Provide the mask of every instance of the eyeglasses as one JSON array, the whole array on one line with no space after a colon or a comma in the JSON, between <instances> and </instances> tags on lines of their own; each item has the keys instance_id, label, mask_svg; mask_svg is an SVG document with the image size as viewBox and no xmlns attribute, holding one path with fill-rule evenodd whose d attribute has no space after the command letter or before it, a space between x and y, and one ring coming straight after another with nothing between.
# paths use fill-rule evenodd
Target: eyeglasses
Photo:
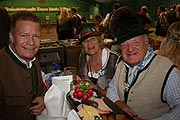
<instances>
[{"instance_id":1,"label":"eyeglasses","mask_svg":"<svg viewBox=\"0 0 180 120\"><path fill-rule=\"evenodd\" d=\"M37 34L33 35L32 35L25 33L20 33L18 36L22 39L26 39L31 37L29 36L31 36L33 40L40 40L41 38L41 36Z\"/></svg>"}]
</instances>

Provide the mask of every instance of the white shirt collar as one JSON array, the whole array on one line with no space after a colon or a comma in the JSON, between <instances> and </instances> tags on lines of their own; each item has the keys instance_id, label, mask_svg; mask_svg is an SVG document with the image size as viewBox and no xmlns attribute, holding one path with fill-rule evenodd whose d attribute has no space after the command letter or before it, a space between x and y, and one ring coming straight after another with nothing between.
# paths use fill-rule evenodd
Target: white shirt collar
<instances>
[{"instance_id":1,"label":"white shirt collar","mask_svg":"<svg viewBox=\"0 0 180 120\"><path fill-rule=\"evenodd\" d=\"M32 66L32 62L35 61L36 57L34 57L27 65L26 61L21 58L11 49L10 45L9 44L9 48L12 53L16 56L18 60L25 64L27 67L27 68L31 68Z\"/></svg>"}]
</instances>

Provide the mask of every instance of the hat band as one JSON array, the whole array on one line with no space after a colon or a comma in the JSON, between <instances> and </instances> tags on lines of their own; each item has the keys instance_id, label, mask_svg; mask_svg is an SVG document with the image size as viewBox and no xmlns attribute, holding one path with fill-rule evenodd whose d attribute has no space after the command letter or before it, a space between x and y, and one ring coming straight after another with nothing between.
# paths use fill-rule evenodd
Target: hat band
<instances>
[{"instance_id":1,"label":"hat band","mask_svg":"<svg viewBox=\"0 0 180 120\"><path fill-rule=\"evenodd\" d=\"M79 39L85 36L90 34L94 34L95 33L96 35L97 32L95 28L91 27L86 27L88 28L84 28L79 34Z\"/></svg>"},{"instance_id":2,"label":"hat band","mask_svg":"<svg viewBox=\"0 0 180 120\"><path fill-rule=\"evenodd\" d=\"M83 38L83 37L93 34L97 34L99 32L87 32L89 33L79 34L79 39Z\"/></svg>"}]
</instances>

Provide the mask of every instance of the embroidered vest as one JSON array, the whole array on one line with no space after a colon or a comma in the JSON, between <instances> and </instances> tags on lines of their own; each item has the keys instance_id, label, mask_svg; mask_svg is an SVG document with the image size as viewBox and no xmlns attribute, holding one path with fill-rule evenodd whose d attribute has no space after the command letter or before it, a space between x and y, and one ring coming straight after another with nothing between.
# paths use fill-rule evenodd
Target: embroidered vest
<instances>
[{"instance_id":1,"label":"embroidered vest","mask_svg":"<svg viewBox=\"0 0 180 120\"><path fill-rule=\"evenodd\" d=\"M116 68L116 66L119 62L121 60L120 55L117 54L117 53L110 51L110 54L107 65L106 66L103 70L105 71L105 74L99 77L97 83L98 86L103 89L107 88L114 75ZM86 55L82 53L80 56L80 68L81 78L85 78L85 79L87 78L88 80L88 77L87 72L88 74L87 64Z\"/></svg>"}]
</instances>

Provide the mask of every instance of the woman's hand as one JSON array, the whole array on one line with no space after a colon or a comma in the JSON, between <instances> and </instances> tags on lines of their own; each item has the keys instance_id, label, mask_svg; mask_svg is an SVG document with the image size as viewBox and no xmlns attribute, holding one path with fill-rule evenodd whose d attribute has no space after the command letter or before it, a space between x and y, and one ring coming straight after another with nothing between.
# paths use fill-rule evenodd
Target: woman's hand
<instances>
[{"instance_id":1,"label":"woman's hand","mask_svg":"<svg viewBox=\"0 0 180 120\"><path fill-rule=\"evenodd\" d=\"M33 115L40 115L41 114L45 107L44 101L44 97L42 96L38 97L36 97L32 102L32 104L33 106L29 108L29 109Z\"/></svg>"}]
</instances>

